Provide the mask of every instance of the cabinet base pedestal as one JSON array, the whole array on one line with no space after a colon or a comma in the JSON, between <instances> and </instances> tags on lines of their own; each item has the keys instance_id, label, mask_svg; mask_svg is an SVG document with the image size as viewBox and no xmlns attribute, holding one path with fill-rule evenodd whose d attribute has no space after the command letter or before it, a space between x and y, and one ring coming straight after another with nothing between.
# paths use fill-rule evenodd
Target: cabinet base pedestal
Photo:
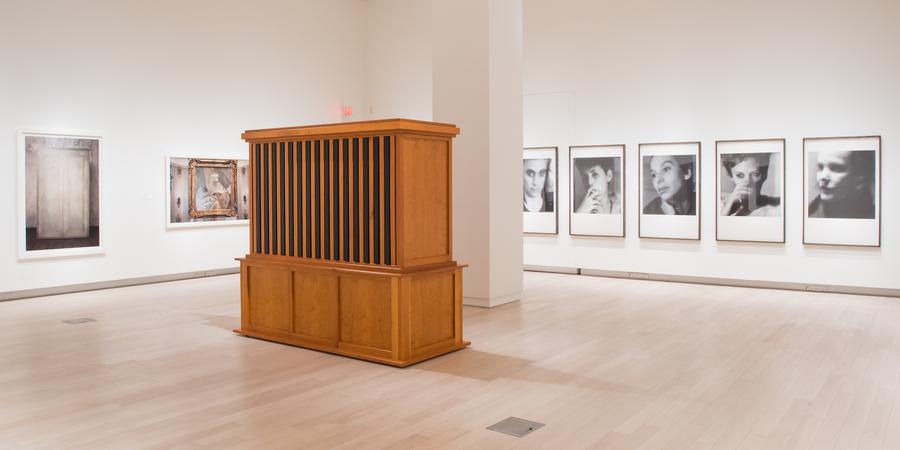
<instances>
[{"instance_id":1,"label":"cabinet base pedestal","mask_svg":"<svg viewBox=\"0 0 900 450\"><path fill-rule=\"evenodd\" d=\"M464 348L471 343L462 339L462 266L452 262L416 269L380 271L297 262L289 259L249 256L241 260L241 326L234 332L247 336L395 366L403 367Z\"/></svg>"}]
</instances>

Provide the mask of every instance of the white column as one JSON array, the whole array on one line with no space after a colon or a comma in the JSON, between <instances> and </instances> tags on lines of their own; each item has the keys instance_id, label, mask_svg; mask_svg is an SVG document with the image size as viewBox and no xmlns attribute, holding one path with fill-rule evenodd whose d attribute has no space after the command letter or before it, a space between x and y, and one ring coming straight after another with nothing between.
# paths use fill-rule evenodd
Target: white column
<instances>
[{"instance_id":1,"label":"white column","mask_svg":"<svg viewBox=\"0 0 900 450\"><path fill-rule=\"evenodd\" d=\"M432 0L433 114L434 121L456 123L461 129L461 135L454 140L453 189L453 215L454 255L459 261L470 265L464 272L464 304L491 307L519 299L522 288L522 160L522 0Z\"/></svg>"}]
</instances>

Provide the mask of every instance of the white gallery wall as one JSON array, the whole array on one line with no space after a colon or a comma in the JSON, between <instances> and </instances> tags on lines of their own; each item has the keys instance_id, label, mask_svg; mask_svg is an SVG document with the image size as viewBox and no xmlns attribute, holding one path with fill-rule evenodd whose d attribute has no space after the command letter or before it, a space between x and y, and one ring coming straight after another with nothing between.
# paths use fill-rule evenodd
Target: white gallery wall
<instances>
[{"instance_id":1,"label":"white gallery wall","mask_svg":"<svg viewBox=\"0 0 900 450\"><path fill-rule=\"evenodd\" d=\"M525 264L674 275L900 289L900 207L900 180L892 174L900 172L900 31L900 2L883 0L699 1L524 0L524 146L556 146L560 148L559 236L525 236ZM882 135L882 239L880 248L847 248L802 244L802 137L859 135ZM715 140L786 137L786 244L715 242ZM637 143L701 141L701 241L638 239ZM589 238L568 236L568 149L569 145L626 144L626 238Z\"/></svg>"},{"instance_id":2,"label":"white gallery wall","mask_svg":"<svg viewBox=\"0 0 900 450\"><path fill-rule=\"evenodd\" d=\"M354 109L354 118L364 116L373 119L404 118L423 120L432 120L432 2L425 0L366 0L365 46L365 103L358 112Z\"/></svg>"},{"instance_id":3,"label":"white gallery wall","mask_svg":"<svg viewBox=\"0 0 900 450\"><path fill-rule=\"evenodd\" d=\"M82 2L5 0L0 5L0 211L0 292L235 267L234 258L248 253L247 226L189 229L166 231L166 155L247 158L247 148L239 135L246 129L341 121L341 104L364 105L366 3L361 0L262 0L253 2L212 0L133 2L95 0ZM99 132L103 137L101 152L101 240L106 253L98 256L17 262L16 177L16 135L18 130L77 131Z\"/></svg>"}]
</instances>

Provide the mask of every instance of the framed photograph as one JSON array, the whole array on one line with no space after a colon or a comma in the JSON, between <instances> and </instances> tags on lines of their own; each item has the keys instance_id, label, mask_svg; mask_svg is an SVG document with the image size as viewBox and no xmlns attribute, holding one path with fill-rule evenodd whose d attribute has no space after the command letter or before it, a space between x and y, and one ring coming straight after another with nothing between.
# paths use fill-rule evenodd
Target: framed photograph
<instances>
[{"instance_id":1,"label":"framed photograph","mask_svg":"<svg viewBox=\"0 0 900 450\"><path fill-rule=\"evenodd\" d=\"M570 235L581 236L601 236L624 237L624 169L625 145L598 145L596 146L573 146L569 148L570 190L569 213Z\"/></svg>"},{"instance_id":2,"label":"framed photograph","mask_svg":"<svg viewBox=\"0 0 900 450\"><path fill-rule=\"evenodd\" d=\"M523 229L524 233L553 234L558 234L557 221L557 159L558 151L557 147L545 147L543 148L527 148L523 150Z\"/></svg>"},{"instance_id":3,"label":"framed photograph","mask_svg":"<svg viewBox=\"0 0 900 450\"><path fill-rule=\"evenodd\" d=\"M846 245L880 247L881 169L881 136L852 137L805 138L803 142L804 154L804 179L803 244Z\"/></svg>"},{"instance_id":4,"label":"framed photograph","mask_svg":"<svg viewBox=\"0 0 900 450\"><path fill-rule=\"evenodd\" d=\"M716 239L720 241L744 241L785 243L784 189L785 187L784 170L785 139L761 139L759 140L733 140L716 142L717 180L717 200Z\"/></svg>"},{"instance_id":5,"label":"framed photograph","mask_svg":"<svg viewBox=\"0 0 900 450\"><path fill-rule=\"evenodd\" d=\"M101 136L97 133L78 133L23 131L18 134L17 170L18 254L19 260L102 254L101 237Z\"/></svg>"},{"instance_id":6,"label":"framed photograph","mask_svg":"<svg viewBox=\"0 0 900 450\"><path fill-rule=\"evenodd\" d=\"M639 237L700 240L700 196L700 142L684 142L682 143L659 143L639 144L638 154L640 163L639 180Z\"/></svg>"},{"instance_id":7,"label":"framed photograph","mask_svg":"<svg viewBox=\"0 0 900 450\"><path fill-rule=\"evenodd\" d=\"M167 229L191 227L237 225L247 224L249 220L249 202L248 181L249 173L248 160L177 157L168 157L166 161L167 171Z\"/></svg>"}]
</instances>

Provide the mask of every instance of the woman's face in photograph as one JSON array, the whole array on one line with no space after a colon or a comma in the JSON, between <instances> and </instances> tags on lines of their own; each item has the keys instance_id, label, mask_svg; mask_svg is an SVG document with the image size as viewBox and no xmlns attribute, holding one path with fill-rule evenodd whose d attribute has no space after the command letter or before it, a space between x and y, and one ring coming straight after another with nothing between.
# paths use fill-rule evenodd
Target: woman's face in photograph
<instances>
[{"instance_id":1,"label":"woman's face in photograph","mask_svg":"<svg viewBox=\"0 0 900 450\"><path fill-rule=\"evenodd\" d=\"M834 151L832 152L819 152L817 156L817 168L816 177L819 190L819 195L822 201L830 201L843 198L853 191L854 187L850 175L851 170L850 163L850 152L844 151Z\"/></svg>"},{"instance_id":2,"label":"woman's face in photograph","mask_svg":"<svg viewBox=\"0 0 900 450\"><path fill-rule=\"evenodd\" d=\"M758 160L754 158L746 158L737 163L731 170L731 177L736 187L737 186L757 186L762 179L762 174L760 170L760 165Z\"/></svg>"},{"instance_id":3,"label":"woman's face in photograph","mask_svg":"<svg viewBox=\"0 0 900 450\"><path fill-rule=\"evenodd\" d=\"M585 171L589 188L591 190L602 196L608 196L608 187L611 176L599 165L594 165Z\"/></svg>"},{"instance_id":4,"label":"woman's face in photograph","mask_svg":"<svg viewBox=\"0 0 900 450\"><path fill-rule=\"evenodd\" d=\"M525 196L533 198L541 196L542 191L545 185L548 172L549 159L524 159L524 173L523 188Z\"/></svg>"},{"instance_id":5,"label":"woman's face in photograph","mask_svg":"<svg viewBox=\"0 0 900 450\"><path fill-rule=\"evenodd\" d=\"M663 201L668 201L681 190L686 180L690 179L691 173L689 172L685 173L674 157L668 156L652 156L650 163L650 175L652 183L657 193Z\"/></svg>"}]
</instances>

